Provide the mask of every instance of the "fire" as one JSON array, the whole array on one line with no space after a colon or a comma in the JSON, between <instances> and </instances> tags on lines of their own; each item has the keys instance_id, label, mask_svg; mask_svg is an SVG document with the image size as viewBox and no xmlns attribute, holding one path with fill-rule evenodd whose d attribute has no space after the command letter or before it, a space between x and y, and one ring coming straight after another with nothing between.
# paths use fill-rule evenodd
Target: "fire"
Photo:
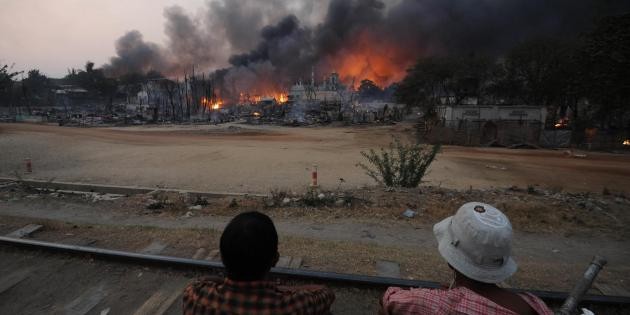
<instances>
[{"instance_id":1,"label":"fire","mask_svg":"<svg viewBox=\"0 0 630 315\"><path fill-rule=\"evenodd\" d=\"M286 94L284 93L278 93L275 98L277 102L282 103L288 102L287 101L288 99Z\"/></svg>"},{"instance_id":2,"label":"fire","mask_svg":"<svg viewBox=\"0 0 630 315\"><path fill-rule=\"evenodd\" d=\"M392 45L374 40L366 30L358 35L354 44L349 45L350 48L343 49L340 53L330 56L327 62L331 69L335 69L340 74L342 82L349 83L354 80L354 89L358 87L360 81L364 79L368 79L374 82L379 86L384 87L403 79L406 73L406 69L413 63L414 58L409 53L393 44Z\"/></svg>"},{"instance_id":3,"label":"fire","mask_svg":"<svg viewBox=\"0 0 630 315\"><path fill-rule=\"evenodd\" d=\"M556 128L562 128L567 127L569 122L568 118L560 118L554 126Z\"/></svg>"},{"instance_id":4,"label":"fire","mask_svg":"<svg viewBox=\"0 0 630 315\"><path fill-rule=\"evenodd\" d=\"M627 139L623 141L623 145L626 146L630 146L630 139Z\"/></svg>"},{"instance_id":5,"label":"fire","mask_svg":"<svg viewBox=\"0 0 630 315\"><path fill-rule=\"evenodd\" d=\"M221 99L217 98L213 100L205 97L202 97L201 102L202 105L208 108L215 110L221 109L223 105L223 101Z\"/></svg>"},{"instance_id":6,"label":"fire","mask_svg":"<svg viewBox=\"0 0 630 315\"><path fill-rule=\"evenodd\" d=\"M282 104L287 102L288 100L288 94L284 92L271 92L267 93L263 93L262 95L255 94L251 99L254 103L258 103L262 101L264 99L274 99L277 103ZM245 94L241 93L240 92L241 98L241 100L245 101L249 99L250 98L242 96Z\"/></svg>"}]
</instances>

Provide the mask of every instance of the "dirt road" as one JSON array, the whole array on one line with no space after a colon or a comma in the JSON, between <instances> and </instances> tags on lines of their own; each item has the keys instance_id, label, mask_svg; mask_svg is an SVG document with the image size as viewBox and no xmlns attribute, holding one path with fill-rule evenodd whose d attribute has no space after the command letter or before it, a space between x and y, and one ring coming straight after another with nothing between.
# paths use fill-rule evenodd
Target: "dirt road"
<instances>
[{"instance_id":1,"label":"dirt road","mask_svg":"<svg viewBox=\"0 0 630 315\"><path fill-rule=\"evenodd\" d=\"M217 126L173 126L113 128L72 128L47 125L19 124L0 124L0 176L9 176L24 170L24 158L32 158L34 172L26 177L107 184L174 187L187 189L268 193L273 188L304 190L310 182L310 170L315 163L319 169L319 182L324 188L333 189L339 185L339 177L345 180L344 187L351 188L375 184L355 164L364 160L359 153L363 150L382 147L391 141L391 136L410 137L412 133L410 124L374 127L328 127L296 128L229 124ZM630 156L588 152L584 159L566 158L561 151L455 147L446 146L427 177L428 184L458 189L538 185L558 190L600 192L606 187L611 190L630 193Z\"/></svg>"}]
</instances>

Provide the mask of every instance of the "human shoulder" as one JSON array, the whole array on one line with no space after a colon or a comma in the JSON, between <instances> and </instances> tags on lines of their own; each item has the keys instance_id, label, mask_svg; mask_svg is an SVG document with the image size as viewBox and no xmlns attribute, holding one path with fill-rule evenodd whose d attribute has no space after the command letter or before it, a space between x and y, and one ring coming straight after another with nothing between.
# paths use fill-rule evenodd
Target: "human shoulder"
<instances>
[{"instance_id":1,"label":"human shoulder","mask_svg":"<svg viewBox=\"0 0 630 315\"><path fill-rule=\"evenodd\" d=\"M319 285L305 285L301 286L278 286L277 289L284 297L287 304L291 304L294 309L300 311L297 313L312 314L324 314L329 313L330 308L335 299L335 295L333 291L327 287Z\"/></svg>"},{"instance_id":2,"label":"human shoulder","mask_svg":"<svg viewBox=\"0 0 630 315\"><path fill-rule=\"evenodd\" d=\"M456 290L417 288L405 289L397 287L389 287L383 296L381 303L386 314L430 313L435 312L449 303L447 302L453 299L453 296L460 294Z\"/></svg>"},{"instance_id":3,"label":"human shoulder","mask_svg":"<svg viewBox=\"0 0 630 315\"><path fill-rule=\"evenodd\" d=\"M188 297L193 298L199 295L201 291L215 290L217 286L223 283L223 279L218 278L214 277L205 277L203 278L199 278L192 281L184 288L184 298Z\"/></svg>"},{"instance_id":4,"label":"human shoulder","mask_svg":"<svg viewBox=\"0 0 630 315\"><path fill-rule=\"evenodd\" d=\"M518 294L540 315L552 315L553 313L549 307L538 297L528 292Z\"/></svg>"}]
</instances>

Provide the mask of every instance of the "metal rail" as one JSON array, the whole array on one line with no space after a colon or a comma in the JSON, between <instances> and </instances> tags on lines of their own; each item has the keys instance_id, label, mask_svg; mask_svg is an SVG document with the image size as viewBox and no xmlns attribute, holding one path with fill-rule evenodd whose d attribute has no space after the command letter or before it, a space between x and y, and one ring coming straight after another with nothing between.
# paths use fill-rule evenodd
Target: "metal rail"
<instances>
[{"instance_id":1,"label":"metal rail","mask_svg":"<svg viewBox=\"0 0 630 315\"><path fill-rule=\"evenodd\" d=\"M157 265L172 268L190 270L206 270L211 269L223 271L224 267L220 262L215 262L168 256L147 254L65 244L15 238L0 236L0 245L19 247L47 251L57 252L65 254L87 255L103 259L129 263L135 263L145 265ZM324 282L357 286L383 288L391 286L408 287L439 288L443 286L435 282L384 277L348 274L297 269L279 268L272 268L271 275L304 280L315 280ZM630 306L630 297L616 296L586 295L580 302L587 304L594 304ZM515 292L529 292L547 301L561 303L570 295L566 292L544 291L539 291L511 289Z\"/></svg>"}]
</instances>

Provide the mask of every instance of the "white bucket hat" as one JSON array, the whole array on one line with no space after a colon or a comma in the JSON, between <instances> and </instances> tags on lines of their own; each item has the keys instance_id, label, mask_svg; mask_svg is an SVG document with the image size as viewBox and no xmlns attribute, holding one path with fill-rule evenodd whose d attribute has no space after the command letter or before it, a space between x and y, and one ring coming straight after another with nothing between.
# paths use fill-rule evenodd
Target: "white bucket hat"
<instances>
[{"instance_id":1,"label":"white bucket hat","mask_svg":"<svg viewBox=\"0 0 630 315\"><path fill-rule=\"evenodd\" d=\"M461 206L455 215L447 218L434 225L433 230L437 240L439 252L450 265L465 276L484 283L499 283L510 277L517 269L517 265L511 257L512 228L508 219L502 212L490 205L478 202L470 202Z\"/></svg>"}]
</instances>

